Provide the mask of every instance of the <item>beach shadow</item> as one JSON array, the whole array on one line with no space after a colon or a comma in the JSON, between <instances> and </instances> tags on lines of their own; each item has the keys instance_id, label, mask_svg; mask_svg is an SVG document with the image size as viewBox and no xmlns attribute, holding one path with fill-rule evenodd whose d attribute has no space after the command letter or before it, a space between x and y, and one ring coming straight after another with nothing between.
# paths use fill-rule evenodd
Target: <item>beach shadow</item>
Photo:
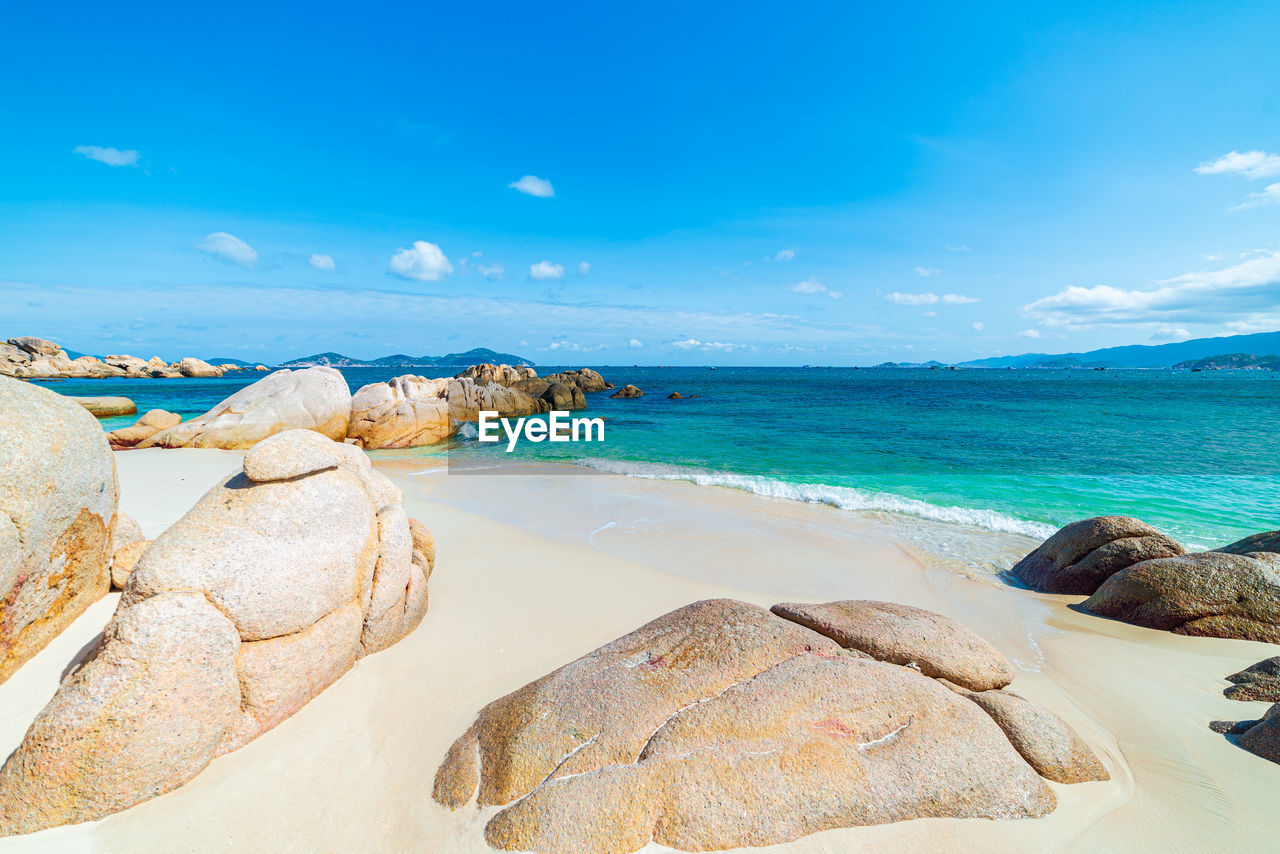
<instances>
[{"instance_id":1,"label":"beach shadow","mask_svg":"<svg viewBox=\"0 0 1280 854\"><path fill-rule=\"evenodd\" d=\"M100 632L80 649L62 671L60 675L60 683L90 660L95 657L102 645L105 636Z\"/></svg>"}]
</instances>

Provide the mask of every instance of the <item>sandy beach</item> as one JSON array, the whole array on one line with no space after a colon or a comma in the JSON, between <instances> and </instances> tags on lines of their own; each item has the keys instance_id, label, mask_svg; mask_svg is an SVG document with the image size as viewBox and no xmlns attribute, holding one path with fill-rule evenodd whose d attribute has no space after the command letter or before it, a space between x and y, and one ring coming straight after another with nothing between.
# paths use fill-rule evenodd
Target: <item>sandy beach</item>
<instances>
[{"instance_id":1,"label":"sandy beach","mask_svg":"<svg viewBox=\"0 0 1280 854\"><path fill-rule=\"evenodd\" d=\"M447 749L486 703L671 609L704 597L732 597L763 605L786 599L884 599L930 608L966 623L1007 655L1018 668L1013 690L1067 718L1103 759L1112 781L1053 787L1060 804L1046 819L1011 821L932 819L826 832L767 849L787 852L902 851L1164 851L1263 850L1277 829L1268 795L1280 781L1280 769L1231 745L1207 727L1210 720L1256 718L1267 706L1223 699L1224 676L1271 654L1268 644L1177 636L1106 620L1068 608L1078 597L1043 595L1015 588L993 576L963 572L895 540L893 520L708 487L607 475L567 476L549 468L514 475L452 474L438 464L394 459L375 463L406 492L406 509L432 526L439 547L427 618L405 641L367 658L299 712L237 752L219 758L186 786L104 820L0 841L0 851L272 850L483 851L484 812L448 810L430 799L431 780ZM153 537L178 518L217 478L237 468L242 454L227 451L159 450L116 454L122 506ZM11 751L65 669L95 637L114 609L115 593L99 602L0 689L0 750ZM993 546L1015 554L1032 539L1006 537ZM957 541L998 535L956 528Z\"/></svg>"}]
</instances>

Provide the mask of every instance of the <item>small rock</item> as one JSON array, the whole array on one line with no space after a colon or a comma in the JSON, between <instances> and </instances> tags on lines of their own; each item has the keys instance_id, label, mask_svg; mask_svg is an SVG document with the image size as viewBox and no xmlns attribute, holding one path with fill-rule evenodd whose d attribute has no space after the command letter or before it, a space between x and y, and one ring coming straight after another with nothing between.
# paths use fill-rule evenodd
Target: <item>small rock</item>
<instances>
[{"instance_id":1,"label":"small rock","mask_svg":"<svg viewBox=\"0 0 1280 854\"><path fill-rule=\"evenodd\" d=\"M677 391L673 391L669 396L668 394L668 399L677 400L684 399L684 395Z\"/></svg>"},{"instance_id":2,"label":"small rock","mask_svg":"<svg viewBox=\"0 0 1280 854\"><path fill-rule=\"evenodd\" d=\"M624 399L637 398L645 394L642 390L636 386L631 384L627 384L609 396L611 399L622 398Z\"/></svg>"},{"instance_id":3,"label":"small rock","mask_svg":"<svg viewBox=\"0 0 1280 854\"><path fill-rule=\"evenodd\" d=\"M313 431L302 429L295 429L276 434L257 443L245 455L243 461L244 471L250 480L259 483L285 480L336 467L342 464L346 458L333 441Z\"/></svg>"},{"instance_id":4,"label":"small rock","mask_svg":"<svg viewBox=\"0 0 1280 854\"><path fill-rule=\"evenodd\" d=\"M1238 736L1237 745L1271 762L1280 763L1280 702L1271 706L1262 718Z\"/></svg>"},{"instance_id":5,"label":"small rock","mask_svg":"<svg viewBox=\"0 0 1280 854\"><path fill-rule=\"evenodd\" d=\"M1280 656L1263 660L1226 678L1234 684L1224 690L1224 695L1231 699L1243 701L1253 701L1280 702Z\"/></svg>"},{"instance_id":6,"label":"small rock","mask_svg":"<svg viewBox=\"0 0 1280 854\"><path fill-rule=\"evenodd\" d=\"M148 540L137 540L121 546L114 553L111 566L111 581L113 589L123 589L131 573L147 547L152 543Z\"/></svg>"}]
</instances>

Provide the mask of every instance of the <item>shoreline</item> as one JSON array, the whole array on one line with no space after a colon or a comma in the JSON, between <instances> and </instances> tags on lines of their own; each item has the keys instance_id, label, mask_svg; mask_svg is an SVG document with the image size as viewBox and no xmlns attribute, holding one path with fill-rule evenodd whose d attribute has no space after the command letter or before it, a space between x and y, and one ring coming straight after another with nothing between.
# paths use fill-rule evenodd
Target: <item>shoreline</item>
<instances>
[{"instance_id":1,"label":"shoreline","mask_svg":"<svg viewBox=\"0 0 1280 854\"><path fill-rule=\"evenodd\" d=\"M1081 597L1047 595L1016 588L989 574L959 573L944 560L908 550L879 519L817 505L766 499L743 491L694 489L692 484L604 475L449 475L424 471L423 459L375 457L375 465L406 491L405 508L437 532L438 558L427 616L419 629L392 648L370 657L290 718L241 749L219 758L186 786L101 821L0 840L0 851L36 850L44 846L97 851L239 847L297 850L334 847L393 850L483 851L483 814L470 809L450 812L429 797L433 775L450 744L483 705L674 607L722 595L766 606L780 600L883 599L932 609L963 622L1007 655L1018 671L1012 690L1064 717L1097 752L1112 774L1111 782L1052 786L1060 805L1044 819L1002 822L967 819L927 819L820 833L763 850L801 852L907 849L995 851L1199 850L1256 849L1270 837L1268 783L1280 784L1280 769L1241 750L1207 728L1209 719L1257 717L1266 706L1225 699L1225 675L1271 654L1267 643L1177 636L1102 619L1065 607ZM228 451L156 450L116 454L122 505L152 537L177 518L242 456ZM101 600L0 690L5 710L20 691L32 716L52 691L62 668L111 615L113 596ZM20 720L10 717L3 732L8 743L21 738Z\"/></svg>"}]
</instances>

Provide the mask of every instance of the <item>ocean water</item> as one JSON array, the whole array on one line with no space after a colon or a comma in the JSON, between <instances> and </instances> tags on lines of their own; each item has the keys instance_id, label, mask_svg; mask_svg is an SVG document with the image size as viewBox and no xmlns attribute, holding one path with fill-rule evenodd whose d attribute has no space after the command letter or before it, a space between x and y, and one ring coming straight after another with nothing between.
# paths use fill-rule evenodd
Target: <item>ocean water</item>
<instances>
[{"instance_id":1,"label":"ocean water","mask_svg":"<svg viewBox=\"0 0 1280 854\"><path fill-rule=\"evenodd\" d=\"M478 443L472 428L444 446L389 453L402 457L446 454L458 474L518 460L555 460L635 477L676 479L842 508L1042 537L1069 521L1091 515L1121 513L1139 516L1195 548L1216 547L1256 531L1280 528L1280 372L914 370L762 368L598 367L613 384L635 383L647 392L641 399L611 400L608 392L588 395L589 409L573 414L605 419L604 443L522 443L509 455L501 444ZM50 386L65 394L120 394L133 398L141 410L158 406L189 417L205 411L261 373L217 379L63 381ZM394 370L361 368L343 370L352 388L391 377ZM127 418L104 421L107 430L133 421ZM665 399L674 390L690 399Z\"/></svg>"}]
</instances>

